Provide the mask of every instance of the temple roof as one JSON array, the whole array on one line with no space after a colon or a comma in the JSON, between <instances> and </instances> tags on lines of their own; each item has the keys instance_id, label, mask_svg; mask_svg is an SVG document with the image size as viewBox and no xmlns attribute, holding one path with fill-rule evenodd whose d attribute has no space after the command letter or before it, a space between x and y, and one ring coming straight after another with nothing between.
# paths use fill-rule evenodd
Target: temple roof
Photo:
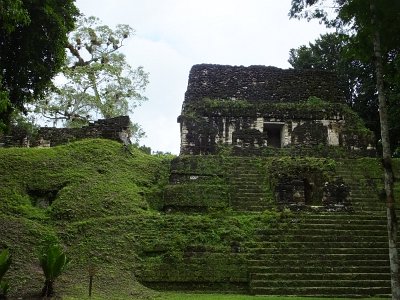
<instances>
[{"instance_id":1,"label":"temple roof","mask_svg":"<svg viewBox=\"0 0 400 300\"><path fill-rule=\"evenodd\" d=\"M283 69L267 66L250 66L248 67L240 66L218 65L208 64L201 64L193 66L190 72L187 90L185 94L185 104L200 101L205 98L218 99L236 99L247 100L253 102L265 101L274 102L297 102L307 100L310 96L314 96L330 102L345 102L344 93L339 87L337 78L335 74L331 72L318 70L307 70Z\"/></svg>"}]
</instances>

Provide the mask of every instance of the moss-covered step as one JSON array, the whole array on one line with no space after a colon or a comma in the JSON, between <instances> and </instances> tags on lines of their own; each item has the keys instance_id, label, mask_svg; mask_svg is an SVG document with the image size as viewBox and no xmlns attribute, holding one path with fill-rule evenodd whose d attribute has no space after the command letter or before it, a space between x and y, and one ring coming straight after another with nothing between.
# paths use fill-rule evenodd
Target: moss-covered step
<instances>
[{"instance_id":1,"label":"moss-covered step","mask_svg":"<svg viewBox=\"0 0 400 300\"><path fill-rule=\"evenodd\" d=\"M271 281L279 279L280 280L368 280L372 279L385 281L390 280L390 276L389 272L381 273L359 273L355 272L351 273L305 273L250 273L250 280L258 280Z\"/></svg>"},{"instance_id":2,"label":"moss-covered step","mask_svg":"<svg viewBox=\"0 0 400 300\"><path fill-rule=\"evenodd\" d=\"M386 287L376 287L372 286L368 287L318 287L295 287L288 286L284 287L259 287L251 289L252 293L260 295L277 295L310 296L317 297L321 296L326 297L326 296L337 297L354 297L367 296L384 295L389 296L391 292L390 286Z\"/></svg>"},{"instance_id":3,"label":"moss-covered step","mask_svg":"<svg viewBox=\"0 0 400 300\"><path fill-rule=\"evenodd\" d=\"M304 288L311 287L319 287L323 288L332 287L336 287L340 288L347 287L359 288L376 287L387 288L390 284L390 280L364 279L338 279L333 280L325 279L311 279L306 276L302 279L288 280L277 279L273 280L252 280L250 286L253 289L271 287L269 288L294 287Z\"/></svg>"}]
</instances>

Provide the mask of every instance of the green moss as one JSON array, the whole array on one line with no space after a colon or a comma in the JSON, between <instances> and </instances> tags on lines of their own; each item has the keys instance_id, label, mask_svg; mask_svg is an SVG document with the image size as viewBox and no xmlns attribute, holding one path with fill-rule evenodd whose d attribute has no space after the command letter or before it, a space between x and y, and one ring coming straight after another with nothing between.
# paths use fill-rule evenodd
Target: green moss
<instances>
[{"instance_id":1,"label":"green moss","mask_svg":"<svg viewBox=\"0 0 400 300\"><path fill-rule=\"evenodd\" d=\"M255 232L261 228L273 231L277 229L286 227L287 223L280 212L272 212L255 215L232 215L222 212L211 214L204 214L192 215L178 214L159 216L153 224L147 223L145 232L160 232L154 239L145 239L139 244L143 245L141 255L143 259L137 275L142 280L148 282L206 282L210 283L225 282L248 282L247 274L246 245L255 241ZM146 234L143 234L140 238L145 238Z\"/></svg>"},{"instance_id":2,"label":"green moss","mask_svg":"<svg viewBox=\"0 0 400 300\"><path fill-rule=\"evenodd\" d=\"M271 159L266 161L267 174L268 174L269 180L272 185L275 185L279 179L286 177L290 178L294 178L300 176L309 176L315 174L321 177L322 180L329 180L334 174L336 164L335 160L331 159L311 158L304 158L284 157L279 158Z\"/></svg>"},{"instance_id":3,"label":"green moss","mask_svg":"<svg viewBox=\"0 0 400 300\"><path fill-rule=\"evenodd\" d=\"M18 148L0 149L0 183L0 217L5 221L1 223L2 242L12 249L14 265L22 267L14 272L10 272L10 284L15 287L11 294L23 295L29 293L40 292L42 281L40 272L35 271L38 267L35 257L35 252L42 240L50 237L57 238L68 247L67 251L72 258L71 268L65 277L63 286L79 285L79 281L86 282L86 277L82 273L89 258L97 256L102 267L103 283L111 286L133 271L133 264L128 268L121 270L120 266L124 264L125 254L135 258L135 249L126 235L135 225L122 221L123 225L133 227L115 226L116 218L130 215L140 220L141 216L151 213L148 207L161 202L163 186L168 182L170 156L154 156L148 155L134 148L130 149L131 154L119 143L98 139L81 141L53 148L38 148L26 149ZM28 228L36 228L33 232L29 232Z\"/></svg>"},{"instance_id":4,"label":"green moss","mask_svg":"<svg viewBox=\"0 0 400 300\"><path fill-rule=\"evenodd\" d=\"M0 214L0 231L1 235L0 242L0 249L5 248L9 248L12 259L12 263L10 268L5 277L9 281L11 289L9 295L18 295L29 294L28 298L32 298L32 294L39 293L43 283L43 277L39 267L38 254L40 248L48 241L56 241L58 238L54 228L23 218L19 218Z\"/></svg>"},{"instance_id":5,"label":"green moss","mask_svg":"<svg viewBox=\"0 0 400 300\"><path fill-rule=\"evenodd\" d=\"M40 292L43 281L36 255L43 242L50 239L61 241L72 260L70 267L61 277L56 289L64 297L82 299L87 295L88 267L95 265L94 290L95 299L126 299L134 297L150 299L157 294L142 286L137 279L147 283L165 280L165 286L208 288L212 286L226 291L236 285L244 292L248 281L249 255L259 255L253 250L262 246L269 253L285 253L303 221L308 215L295 214L287 210L280 211L270 210L253 214L235 212L229 209L209 209L207 213L197 214L172 213L167 215L151 208L163 206L163 192L170 175L179 175L182 184L181 191L209 207L225 202L235 183L229 180L230 176L238 176L238 169L249 170L257 182L272 199L272 185L276 177L308 173L329 176L338 166L333 160L301 159L297 160L287 157L278 160L271 158L246 158L223 156L182 157L173 160L170 174L170 157L148 155L131 148L132 156L120 144L102 140L88 140L48 149L0 149L0 168L5 171L0 174L1 185L0 190L0 247L9 247L13 256L13 264L7 276L12 287L11 296L29 298ZM361 176L380 176L381 169L378 160L364 159L345 161L355 173L355 181ZM170 200L183 205L190 197L181 200L173 195ZM272 262L272 256L265 255L265 263ZM179 187L165 189L174 194ZM38 205L47 201L51 202L50 206ZM394 160L397 175L399 163ZM196 180L190 179L190 175L199 176Z\"/></svg>"},{"instance_id":6,"label":"green moss","mask_svg":"<svg viewBox=\"0 0 400 300\"><path fill-rule=\"evenodd\" d=\"M174 158L171 163L171 168L174 173L186 173L196 175L222 175L226 173L226 163L228 162L228 158L220 155L194 156L192 155L185 155Z\"/></svg>"},{"instance_id":7,"label":"green moss","mask_svg":"<svg viewBox=\"0 0 400 300\"><path fill-rule=\"evenodd\" d=\"M226 185L213 185L208 183L198 184L188 184L170 185L165 188L164 197L164 205L167 207L203 207L207 209L214 208L223 208L229 206L229 187Z\"/></svg>"},{"instance_id":8,"label":"green moss","mask_svg":"<svg viewBox=\"0 0 400 300\"><path fill-rule=\"evenodd\" d=\"M0 149L0 169L4 170L0 176L2 183L0 197L0 209L10 214L36 219L48 216L55 220L78 220L93 217L100 217L110 215L124 215L134 213L138 210L147 209L148 205L146 201L157 202L157 198L161 198L161 186L166 183L168 175L168 169L163 161L163 157L159 157L147 155L136 149L131 150L133 155L125 151L119 143L103 140L86 140L59 147L44 149L37 148L29 149ZM49 207L41 208L36 207L33 195L39 191L43 192L50 191L54 194Z\"/></svg>"}]
</instances>

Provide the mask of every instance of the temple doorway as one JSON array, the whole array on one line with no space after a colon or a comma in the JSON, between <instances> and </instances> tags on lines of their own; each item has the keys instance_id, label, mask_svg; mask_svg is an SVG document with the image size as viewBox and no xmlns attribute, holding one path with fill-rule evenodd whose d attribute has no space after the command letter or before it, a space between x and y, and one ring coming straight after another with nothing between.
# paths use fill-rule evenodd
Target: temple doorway
<instances>
[{"instance_id":1,"label":"temple doorway","mask_svg":"<svg viewBox=\"0 0 400 300\"><path fill-rule=\"evenodd\" d=\"M284 124L285 123L271 122L265 122L264 125L263 132L266 133L267 137L267 146L277 148L281 148L282 146L282 131Z\"/></svg>"}]
</instances>

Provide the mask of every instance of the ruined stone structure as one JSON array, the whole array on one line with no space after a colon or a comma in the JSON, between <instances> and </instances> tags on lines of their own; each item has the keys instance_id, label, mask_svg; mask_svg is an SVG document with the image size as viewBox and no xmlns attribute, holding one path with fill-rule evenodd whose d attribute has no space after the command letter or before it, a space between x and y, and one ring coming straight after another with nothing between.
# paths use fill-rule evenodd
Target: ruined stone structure
<instances>
[{"instance_id":1,"label":"ruined stone structure","mask_svg":"<svg viewBox=\"0 0 400 300\"><path fill-rule=\"evenodd\" d=\"M279 156L283 160L271 159L268 174L261 175L255 172L256 168L252 166L253 177L249 176L247 168L235 179L238 169L226 176L215 176L219 172L213 171L206 177L200 177L194 164L189 172L173 171L171 185L165 192L165 208L172 209L176 206L186 209L196 209L202 206L206 198L212 198L211 205L238 207L248 209L253 205L255 210L267 209L270 204L266 202L265 187L256 193L255 181L270 177L261 181L260 186L268 181L271 189L270 199L274 199L274 205L300 210L316 207L323 210L336 211L352 211L352 204L348 199L349 191L347 186L338 178L328 175L331 171L326 161L294 160L289 157L309 157L344 158L375 155L373 144L374 138L372 132L365 128L360 118L346 105L344 96L333 73L313 70L283 70L275 67L255 66L247 67L212 65L194 65L189 76L189 80L181 115L177 118L181 126L181 155L217 154L222 153L235 156L257 155L263 157ZM211 181L220 185L224 180L232 184L232 189L238 191L248 177L250 182L243 188L246 196L248 188L254 198L254 204L247 198L242 202L243 195L239 191L237 201L229 189L211 188L210 182L200 187L198 191L188 192L188 198L184 200L182 190L186 190L196 182ZM193 195L201 197L198 204Z\"/></svg>"},{"instance_id":2,"label":"ruined stone structure","mask_svg":"<svg viewBox=\"0 0 400 300\"><path fill-rule=\"evenodd\" d=\"M13 127L9 135L0 136L0 147L35 147L39 146L44 147L56 146L70 142L90 138L101 138L113 140L124 143L125 144L130 143L130 137L129 128L131 123L128 116L120 116L118 117L104 119L100 119L81 128L66 128L44 127L39 128L37 134L32 135L22 128Z\"/></svg>"},{"instance_id":3,"label":"ruined stone structure","mask_svg":"<svg viewBox=\"0 0 400 300\"><path fill-rule=\"evenodd\" d=\"M230 146L236 154L261 153L267 149L276 148L308 148L338 146L349 151L357 151L364 155L372 150L373 136L362 124L359 118L346 106L344 96L333 73L313 70L283 70L275 67L255 66L246 67L202 64L193 66L190 72L188 85L181 114L178 119L181 127L181 154L216 154L222 147Z\"/></svg>"},{"instance_id":4,"label":"ruined stone structure","mask_svg":"<svg viewBox=\"0 0 400 300\"><path fill-rule=\"evenodd\" d=\"M144 251L137 277L145 286L162 290L220 290L231 293L247 293L255 295L286 295L349 297L359 297L365 295L390 296L390 278L387 245L384 201L379 201L378 195L383 186L378 160L359 156L374 155L373 136L364 126L359 117L348 107L332 73L312 70L284 70L264 66L239 67L212 65L197 65L192 68L179 122L181 126L181 155L171 161L169 183L164 189L162 202L157 204L167 221L162 226L155 224L163 233L153 237L154 245ZM170 251L162 240L174 241L168 234L175 233L180 245L184 231L189 233L190 245L182 249L182 256L175 259L176 250ZM217 210L216 222L218 229L230 216L239 217L215 239L218 230L207 228L205 219L210 219ZM254 232L237 234L239 228L250 216L255 218L250 223L257 228ZM195 229L202 233L201 240L196 241L191 238ZM192 226L199 216L206 216L204 220ZM274 221L271 217L277 213L280 219ZM209 239L203 236L207 231L211 233Z\"/></svg>"}]
</instances>

